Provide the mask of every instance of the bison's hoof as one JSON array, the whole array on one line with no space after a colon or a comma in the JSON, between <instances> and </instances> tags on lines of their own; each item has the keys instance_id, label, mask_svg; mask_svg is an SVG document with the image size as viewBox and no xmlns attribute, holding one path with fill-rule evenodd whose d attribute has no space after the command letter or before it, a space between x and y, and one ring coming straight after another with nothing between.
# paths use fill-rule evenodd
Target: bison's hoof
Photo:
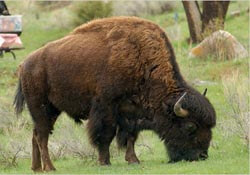
<instances>
[{"instance_id":1,"label":"bison's hoof","mask_svg":"<svg viewBox=\"0 0 250 175\"><path fill-rule=\"evenodd\" d=\"M110 166L111 165L110 161L101 161L98 163L102 166Z\"/></svg>"},{"instance_id":2,"label":"bison's hoof","mask_svg":"<svg viewBox=\"0 0 250 175\"><path fill-rule=\"evenodd\" d=\"M43 169L43 171L49 172L50 171L55 171L57 169L55 167L51 166L45 166Z\"/></svg>"},{"instance_id":3,"label":"bison's hoof","mask_svg":"<svg viewBox=\"0 0 250 175\"><path fill-rule=\"evenodd\" d=\"M172 164L178 162L175 160L170 160L169 159L168 164Z\"/></svg>"},{"instance_id":4,"label":"bison's hoof","mask_svg":"<svg viewBox=\"0 0 250 175\"><path fill-rule=\"evenodd\" d=\"M140 161L129 161L128 164L131 165L136 165L140 164Z\"/></svg>"},{"instance_id":5,"label":"bison's hoof","mask_svg":"<svg viewBox=\"0 0 250 175\"><path fill-rule=\"evenodd\" d=\"M42 167L31 167L31 169L35 172L42 172Z\"/></svg>"},{"instance_id":6,"label":"bison's hoof","mask_svg":"<svg viewBox=\"0 0 250 175\"><path fill-rule=\"evenodd\" d=\"M134 158L130 159L126 159L128 162L128 164L140 164L140 160L139 162L138 158Z\"/></svg>"}]
</instances>

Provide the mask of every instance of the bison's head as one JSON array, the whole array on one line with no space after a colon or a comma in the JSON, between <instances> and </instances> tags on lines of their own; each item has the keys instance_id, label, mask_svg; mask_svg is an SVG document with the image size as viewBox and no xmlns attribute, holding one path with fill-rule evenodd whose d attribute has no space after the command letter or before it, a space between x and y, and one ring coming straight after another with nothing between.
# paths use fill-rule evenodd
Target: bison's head
<instances>
[{"instance_id":1,"label":"bison's head","mask_svg":"<svg viewBox=\"0 0 250 175\"><path fill-rule=\"evenodd\" d=\"M214 108L205 96L205 93L202 95L195 91L190 91L175 97L169 98L168 102L163 105L165 112L164 118L168 118L168 124L164 127L167 129L162 136L162 140L163 138L170 158L170 162L176 162L182 160L186 160L190 161L197 160L205 160L208 156L208 150L212 135L211 129L215 124L215 120L216 116ZM160 130L165 130L162 126Z\"/></svg>"}]
</instances>

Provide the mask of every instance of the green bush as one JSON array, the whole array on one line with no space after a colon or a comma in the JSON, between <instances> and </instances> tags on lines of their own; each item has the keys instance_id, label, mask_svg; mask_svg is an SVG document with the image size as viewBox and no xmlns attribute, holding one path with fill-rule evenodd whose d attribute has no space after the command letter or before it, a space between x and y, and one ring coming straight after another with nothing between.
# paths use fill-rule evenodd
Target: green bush
<instances>
[{"instance_id":1,"label":"green bush","mask_svg":"<svg viewBox=\"0 0 250 175\"><path fill-rule=\"evenodd\" d=\"M36 1L34 2L35 4L39 9L39 10L44 11L51 11L57 9L62 8L71 4L73 2L69 1Z\"/></svg>"},{"instance_id":2,"label":"green bush","mask_svg":"<svg viewBox=\"0 0 250 175\"><path fill-rule=\"evenodd\" d=\"M87 22L93 19L100 18L108 17L111 16L112 12L112 4L111 2L95 1L90 1L86 2L76 2L73 6L73 12L74 12L76 16L74 20L74 24L77 26Z\"/></svg>"},{"instance_id":3,"label":"green bush","mask_svg":"<svg viewBox=\"0 0 250 175\"><path fill-rule=\"evenodd\" d=\"M144 0L132 1L120 0L118 1L114 1L113 4L113 9L114 15L119 16L123 15L126 16L140 16L142 17L146 15L150 15L163 14L163 13L172 11L177 8L176 2L170 1L154 1Z\"/></svg>"}]
</instances>

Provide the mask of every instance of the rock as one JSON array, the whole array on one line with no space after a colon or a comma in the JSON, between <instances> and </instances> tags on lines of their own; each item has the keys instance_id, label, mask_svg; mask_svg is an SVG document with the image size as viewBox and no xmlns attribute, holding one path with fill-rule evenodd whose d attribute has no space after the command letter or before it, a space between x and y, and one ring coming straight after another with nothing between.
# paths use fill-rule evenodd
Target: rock
<instances>
[{"instance_id":1,"label":"rock","mask_svg":"<svg viewBox=\"0 0 250 175\"><path fill-rule=\"evenodd\" d=\"M205 38L202 42L195 47L190 50L189 56L190 58L194 58L198 57L203 58L210 56L217 58L219 60L231 59L244 58L248 57L248 53L247 51L242 45L233 35L226 31L220 30L213 33L209 36Z\"/></svg>"},{"instance_id":2,"label":"rock","mask_svg":"<svg viewBox=\"0 0 250 175\"><path fill-rule=\"evenodd\" d=\"M236 16L240 16L240 12L241 14L240 10L237 10L230 13L230 15L234 17Z\"/></svg>"},{"instance_id":3,"label":"rock","mask_svg":"<svg viewBox=\"0 0 250 175\"><path fill-rule=\"evenodd\" d=\"M218 83L212 81L208 81L196 79L190 83L195 86L201 86L208 85L206 86L215 85Z\"/></svg>"}]
</instances>

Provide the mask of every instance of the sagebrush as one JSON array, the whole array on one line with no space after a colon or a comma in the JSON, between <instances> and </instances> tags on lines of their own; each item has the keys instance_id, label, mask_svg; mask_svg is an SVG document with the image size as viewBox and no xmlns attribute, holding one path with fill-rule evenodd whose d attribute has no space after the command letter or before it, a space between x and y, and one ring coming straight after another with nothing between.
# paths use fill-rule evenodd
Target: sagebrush
<instances>
[{"instance_id":1,"label":"sagebrush","mask_svg":"<svg viewBox=\"0 0 250 175\"><path fill-rule=\"evenodd\" d=\"M75 2L73 5L72 10L73 8L73 13L75 13L76 17L75 16L74 22L75 26L77 26L87 22L94 19L108 17L112 15L112 2L94 1L82 1L78 2Z\"/></svg>"},{"instance_id":2,"label":"sagebrush","mask_svg":"<svg viewBox=\"0 0 250 175\"><path fill-rule=\"evenodd\" d=\"M250 134L249 129L250 122L249 118L250 114L249 109L249 104L250 96L248 92L248 88L249 80L248 78L243 76L237 71L232 73L232 75L223 77L222 81L224 88L224 92L227 102L230 107L228 111L228 116L232 117L233 121L227 128L227 131L231 131L238 135L248 146L249 143L249 138Z\"/></svg>"}]
</instances>

